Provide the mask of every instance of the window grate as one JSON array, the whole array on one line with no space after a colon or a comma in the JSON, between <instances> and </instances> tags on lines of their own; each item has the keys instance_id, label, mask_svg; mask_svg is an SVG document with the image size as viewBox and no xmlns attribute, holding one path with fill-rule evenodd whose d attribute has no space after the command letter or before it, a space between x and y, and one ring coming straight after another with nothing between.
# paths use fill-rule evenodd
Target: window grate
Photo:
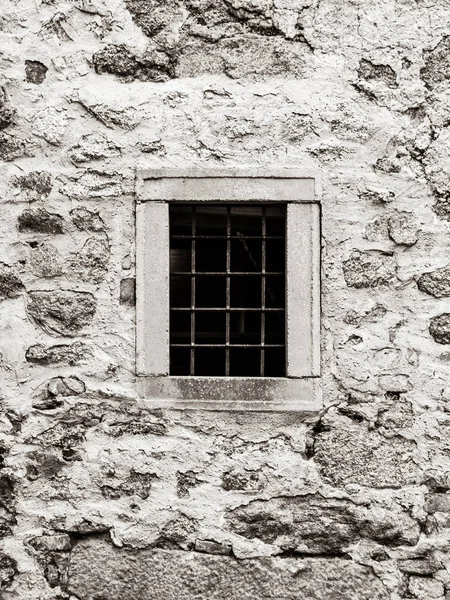
<instances>
[{"instance_id":1,"label":"window grate","mask_svg":"<svg viewBox=\"0 0 450 600\"><path fill-rule=\"evenodd\" d=\"M241 376L281 377L285 375L285 285L286 205L192 204L170 203L170 374L175 375Z\"/></svg>"}]
</instances>

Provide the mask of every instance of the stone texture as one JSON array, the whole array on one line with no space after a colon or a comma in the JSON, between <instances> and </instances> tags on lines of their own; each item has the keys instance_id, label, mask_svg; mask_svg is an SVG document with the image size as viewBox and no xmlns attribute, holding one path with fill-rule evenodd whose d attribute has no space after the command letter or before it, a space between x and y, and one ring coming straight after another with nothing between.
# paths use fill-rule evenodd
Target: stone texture
<instances>
[{"instance_id":1,"label":"stone texture","mask_svg":"<svg viewBox=\"0 0 450 600\"><path fill-rule=\"evenodd\" d=\"M134 278L123 278L120 283L120 304L131 306L135 306L136 300L136 283Z\"/></svg>"},{"instance_id":2,"label":"stone texture","mask_svg":"<svg viewBox=\"0 0 450 600\"><path fill-rule=\"evenodd\" d=\"M301 77L305 72L309 49L302 43L288 42L279 37L261 38L250 36L237 36L231 39L221 40L214 46L202 41L192 43L186 47L179 59L175 71L176 77L193 77L208 74L218 74L222 72L234 79L256 75L264 77L276 76L287 77L292 76Z\"/></svg>"},{"instance_id":3,"label":"stone texture","mask_svg":"<svg viewBox=\"0 0 450 600\"><path fill-rule=\"evenodd\" d=\"M392 256L383 254L379 252L354 251L348 259L343 262L343 269L345 281L349 287L360 288L369 288L387 284L395 277L396 267L395 260Z\"/></svg>"},{"instance_id":4,"label":"stone texture","mask_svg":"<svg viewBox=\"0 0 450 600\"><path fill-rule=\"evenodd\" d=\"M430 322L429 329L430 334L433 338L436 343L441 344L450 344L450 313L443 313L432 318Z\"/></svg>"},{"instance_id":5,"label":"stone texture","mask_svg":"<svg viewBox=\"0 0 450 600\"><path fill-rule=\"evenodd\" d=\"M14 298L20 295L24 288L24 287L19 277L14 268L4 263L0 263L0 301L9 298Z\"/></svg>"},{"instance_id":6,"label":"stone texture","mask_svg":"<svg viewBox=\"0 0 450 600\"><path fill-rule=\"evenodd\" d=\"M112 172L90 169L92 170L86 170L83 174L74 176L73 180L69 181L61 190L64 193L77 199L82 200L97 198L116 198L122 194L122 182L123 178L121 174L116 172Z\"/></svg>"},{"instance_id":7,"label":"stone texture","mask_svg":"<svg viewBox=\"0 0 450 600\"><path fill-rule=\"evenodd\" d=\"M66 344L50 346L46 346L42 344L37 344L29 347L26 352L26 360L31 363L42 365L68 365L72 366L81 362L90 356L89 347L83 343L78 341L71 344Z\"/></svg>"},{"instance_id":8,"label":"stone texture","mask_svg":"<svg viewBox=\"0 0 450 600\"><path fill-rule=\"evenodd\" d=\"M198 552L203 552L208 554L219 555L225 555L227 556L231 554L231 546L207 540L196 540L195 545L195 550Z\"/></svg>"},{"instance_id":9,"label":"stone texture","mask_svg":"<svg viewBox=\"0 0 450 600\"><path fill-rule=\"evenodd\" d=\"M340 486L351 484L358 484L375 488L392 487L399 487L420 482L420 472L414 460L415 443L400 437L393 437L388 440L376 432L369 432L363 427L348 426L342 429L332 429L319 434L315 437L314 448L314 458L318 465L322 477L333 485Z\"/></svg>"},{"instance_id":10,"label":"stone texture","mask_svg":"<svg viewBox=\"0 0 450 600\"><path fill-rule=\"evenodd\" d=\"M77 275L83 281L97 284L103 281L107 273L110 251L108 243L104 240L93 238L89 238L82 248L75 256L71 262L71 267Z\"/></svg>"},{"instance_id":11,"label":"stone texture","mask_svg":"<svg viewBox=\"0 0 450 600\"><path fill-rule=\"evenodd\" d=\"M30 300L27 309L28 313L33 320L46 331L51 334L55 333L70 336L78 334L82 329L90 324L96 311L96 301L93 295L87 292L74 291L68 290L41 290L37 291L30 291L28 294Z\"/></svg>"},{"instance_id":12,"label":"stone texture","mask_svg":"<svg viewBox=\"0 0 450 600\"><path fill-rule=\"evenodd\" d=\"M321 600L327 596L349 600L381 600L386 598L387 590L370 569L339 559L284 559L270 558L239 561L233 558L164 550L148 551L125 551L115 548L106 542L93 540L79 543L74 550L70 564L67 590L78 597L93 597L106 594L109 600L132 600L170 598L181 600L199 600L207 597L213 600L236 600L262 598L277 600L297 600L302 596L311 600Z\"/></svg>"},{"instance_id":13,"label":"stone texture","mask_svg":"<svg viewBox=\"0 0 450 600\"><path fill-rule=\"evenodd\" d=\"M441 83L448 81L450 74L450 61L449 57L450 45L450 36L445 36L430 50L425 50L423 54L424 65L421 70L421 77L429 89L432 88Z\"/></svg>"},{"instance_id":14,"label":"stone texture","mask_svg":"<svg viewBox=\"0 0 450 600\"><path fill-rule=\"evenodd\" d=\"M41 84L45 80L48 69L44 64L38 61L32 60L25 60L25 69L26 81L37 85Z\"/></svg>"},{"instance_id":15,"label":"stone texture","mask_svg":"<svg viewBox=\"0 0 450 600\"><path fill-rule=\"evenodd\" d=\"M31 250L30 257L30 269L35 276L44 278L62 275L64 271L63 266L63 261L61 256L55 247L49 243L43 242Z\"/></svg>"},{"instance_id":16,"label":"stone texture","mask_svg":"<svg viewBox=\"0 0 450 600\"><path fill-rule=\"evenodd\" d=\"M0 590L4 590L4 589L9 587L13 580L17 572L17 562L10 556L4 552L0 552Z\"/></svg>"},{"instance_id":17,"label":"stone texture","mask_svg":"<svg viewBox=\"0 0 450 600\"><path fill-rule=\"evenodd\" d=\"M444 594L444 586L442 582L434 579L416 576L411 576L409 582L408 588L413 597L421 600L426 598L427 600L438 599L442 598Z\"/></svg>"},{"instance_id":18,"label":"stone texture","mask_svg":"<svg viewBox=\"0 0 450 600\"><path fill-rule=\"evenodd\" d=\"M4 161L9 162L16 160L29 155L30 153L25 140L13 135L4 133L0 133L0 160Z\"/></svg>"},{"instance_id":19,"label":"stone texture","mask_svg":"<svg viewBox=\"0 0 450 600\"><path fill-rule=\"evenodd\" d=\"M60 234L64 233L64 220L62 216L58 214L48 212L46 209L40 208L35 209L27 209L22 212L17 221L18 230L21 232L39 233L50 234Z\"/></svg>"},{"instance_id":20,"label":"stone texture","mask_svg":"<svg viewBox=\"0 0 450 600\"><path fill-rule=\"evenodd\" d=\"M103 484L101 488L103 496L108 499L117 499L123 496L138 496L142 499L147 499L149 495L152 485L152 481L158 477L153 473L140 473L132 469L125 481L118 483L113 482L107 485Z\"/></svg>"},{"instance_id":21,"label":"stone texture","mask_svg":"<svg viewBox=\"0 0 450 600\"><path fill-rule=\"evenodd\" d=\"M418 239L418 230L414 218L410 213L404 212L397 212L389 217L388 224L388 230L390 238L396 243L408 246L415 244Z\"/></svg>"},{"instance_id":22,"label":"stone texture","mask_svg":"<svg viewBox=\"0 0 450 600\"><path fill-rule=\"evenodd\" d=\"M45 110L40 111L33 115L32 122L32 129L34 134L46 140L49 144L56 145L60 144L67 128L67 118L64 111L59 110L53 106L49 106Z\"/></svg>"},{"instance_id":23,"label":"stone texture","mask_svg":"<svg viewBox=\"0 0 450 600\"><path fill-rule=\"evenodd\" d=\"M0 557L0 595L7 600L227 598L349 599L423 597L445 590L418 589L416 584L441 580L448 589L450 452L447 262L450 212L450 88L448 79L450 15L446 2L391 0L340 2L333 0L89 0L30 2L1 2L0 161L2 165L0 255L2 279L0 310L0 537L6 558ZM135 307L137 186L141 169L206 167L211 168L305 169L317 173L321 203L321 348L323 411L262 412L167 409L141 392L145 386L136 374L136 322ZM421 576L409 592L409 576Z\"/></svg>"},{"instance_id":24,"label":"stone texture","mask_svg":"<svg viewBox=\"0 0 450 600\"><path fill-rule=\"evenodd\" d=\"M227 519L231 530L249 539L259 539L270 544L275 544L286 550L290 550L308 554L336 554L343 553L352 545L365 538L389 545L416 544L420 533L419 525L407 514L397 507L386 510L375 503L369 508L355 504L347 500L331 498L324 498L319 495L307 495L294 498L277 498L266 501L253 501L243 507L239 507L228 514Z\"/></svg>"},{"instance_id":25,"label":"stone texture","mask_svg":"<svg viewBox=\"0 0 450 600\"><path fill-rule=\"evenodd\" d=\"M72 210L70 214L73 223L79 231L100 232L105 230L105 224L97 211L91 211L85 207L79 207Z\"/></svg>"},{"instance_id":26,"label":"stone texture","mask_svg":"<svg viewBox=\"0 0 450 600\"><path fill-rule=\"evenodd\" d=\"M0 87L0 129L4 129L11 125L13 122L14 117L16 113L15 109L10 106L7 99L6 93L4 89Z\"/></svg>"},{"instance_id":27,"label":"stone texture","mask_svg":"<svg viewBox=\"0 0 450 600\"><path fill-rule=\"evenodd\" d=\"M21 190L25 196L25 199L32 202L38 200L45 200L49 195L52 189L52 179L50 173L43 171L32 171L27 174L16 178L16 184Z\"/></svg>"},{"instance_id":28,"label":"stone texture","mask_svg":"<svg viewBox=\"0 0 450 600\"><path fill-rule=\"evenodd\" d=\"M390 65L376 64L366 59L361 59L359 65L358 74L360 78L370 81L381 82L392 88L397 87L397 80L395 72Z\"/></svg>"},{"instance_id":29,"label":"stone texture","mask_svg":"<svg viewBox=\"0 0 450 600\"><path fill-rule=\"evenodd\" d=\"M450 265L440 268L428 273L425 273L418 278L417 283L418 287L421 291L431 295L437 298L446 297L450 297Z\"/></svg>"},{"instance_id":30,"label":"stone texture","mask_svg":"<svg viewBox=\"0 0 450 600\"><path fill-rule=\"evenodd\" d=\"M71 147L68 152L69 159L76 163L84 163L113 157L120 156L121 152L119 146L102 134L94 133L90 133L82 136L77 144Z\"/></svg>"}]
</instances>

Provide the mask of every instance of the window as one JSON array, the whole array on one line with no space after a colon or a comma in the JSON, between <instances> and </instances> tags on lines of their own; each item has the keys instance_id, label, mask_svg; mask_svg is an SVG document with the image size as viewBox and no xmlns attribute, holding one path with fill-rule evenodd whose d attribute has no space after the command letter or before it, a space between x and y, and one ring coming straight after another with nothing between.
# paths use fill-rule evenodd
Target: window
<instances>
[{"instance_id":1,"label":"window","mask_svg":"<svg viewBox=\"0 0 450 600\"><path fill-rule=\"evenodd\" d=\"M272 173L233 171L165 171L140 172L138 179L138 201L136 215L137 243L137 366L141 396L149 403L165 406L215 409L264 410L314 410L320 407L320 218L316 177L288 170Z\"/></svg>"}]
</instances>

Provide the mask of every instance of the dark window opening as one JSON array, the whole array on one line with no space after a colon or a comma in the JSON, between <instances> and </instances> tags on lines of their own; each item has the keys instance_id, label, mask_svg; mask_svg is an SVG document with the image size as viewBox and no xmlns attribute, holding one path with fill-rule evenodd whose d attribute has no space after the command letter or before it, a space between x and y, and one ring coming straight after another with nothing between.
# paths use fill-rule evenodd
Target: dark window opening
<instances>
[{"instance_id":1,"label":"dark window opening","mask_svg":"<svg viewBox=\"0 0 450 600\"><path fill-rule=\"evenodd\" d=\"M261 376L280 377L285 375L285 289L286 205L188 204L170 203L170 375L228 376Z\"/></svg>"}]
</instances>

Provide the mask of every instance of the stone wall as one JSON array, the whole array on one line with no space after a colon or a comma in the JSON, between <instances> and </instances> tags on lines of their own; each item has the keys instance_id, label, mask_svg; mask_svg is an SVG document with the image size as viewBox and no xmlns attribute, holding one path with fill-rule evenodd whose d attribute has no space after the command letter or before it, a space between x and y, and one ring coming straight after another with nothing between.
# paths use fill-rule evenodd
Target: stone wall
<instances>
[{"instance_id":1,"label":"stone wall","mask_svg":"<svg viewBox=\"0 0 450 600\"><path fill-rule=\"evenodd\" d=\"M6 600L285 599L450 599L449 551L450 539L450 264L449 255L450 187L450 3L443 0L2 0L0 8L1 56L0 130L1 188L0 251L0 596ZM136 396L134 369L134 196L136 168L214 166L311 167L322 174L324 411L315 415L149 410Z\"/></svg>"}]
</instances>

